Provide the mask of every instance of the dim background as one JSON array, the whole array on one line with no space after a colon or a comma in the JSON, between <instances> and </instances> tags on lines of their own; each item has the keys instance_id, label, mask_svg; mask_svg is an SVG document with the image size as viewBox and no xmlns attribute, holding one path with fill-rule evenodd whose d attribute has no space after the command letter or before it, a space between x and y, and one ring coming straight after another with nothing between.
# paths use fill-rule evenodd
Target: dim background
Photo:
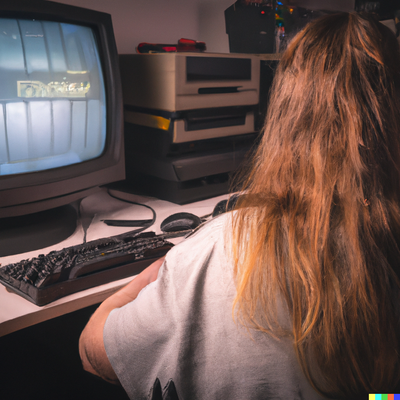
<instances>
[{"instance_id":1,"label":"dim background","mask_svg":"<svg viewBox=\"0 0 400 400\"><path fill-rule=\"evenodd\" d=\"M109 13L112 17L119 54L126 54L135 53L136 46L142 42L174 44L181 38L187 38L206 42L207 52L229 53L228 36L225 31L224 10L236 2L234 0L63 0L58 2L92 9ZM294 6L299 5L312 9L319 8L323 2L325 9L333 9L350 10L354 9L354 0L286 0L285 4Z\"/></svg>"}]
</instances>

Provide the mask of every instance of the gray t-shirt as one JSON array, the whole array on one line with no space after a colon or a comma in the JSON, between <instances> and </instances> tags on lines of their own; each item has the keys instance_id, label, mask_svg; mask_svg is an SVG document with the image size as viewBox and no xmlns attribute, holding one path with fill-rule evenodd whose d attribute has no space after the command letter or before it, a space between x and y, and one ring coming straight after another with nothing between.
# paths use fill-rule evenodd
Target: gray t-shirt
<instances>
[{"instance_id":1,"label":"gray t-shirt","mask_svg":"<svg viewBox=\"0 0 400 400\"><path fill-rule=\"evenodd\" d=\"M224 214L208 223L191 236L170 250L163 265L160 269L157 280L143 289L134 301L119 309L113 310L107 320L104 330L104 342L108 357L122 385L131 399L146 399L156 378L160 380L163 387L169 380L173 378L180 400L206 399L231 400L238 399L242 400L263 399L317 400L323 398L312 389L301 370L289 339L277 340L264 333L248 330L233 320L232 309L235 292L232 268L224 234L230 214Z\"/></svg>"}]
</instances>

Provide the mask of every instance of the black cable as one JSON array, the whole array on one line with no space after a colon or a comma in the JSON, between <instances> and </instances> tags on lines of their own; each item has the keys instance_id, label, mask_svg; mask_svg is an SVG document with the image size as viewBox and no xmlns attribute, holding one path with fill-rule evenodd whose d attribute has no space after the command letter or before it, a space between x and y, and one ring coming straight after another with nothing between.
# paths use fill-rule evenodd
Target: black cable
<instances>
[{"instance_id":1,"label":"black cable","mask_svg":"<svg viewBox=\"0 0 400 400\"><path fill-rule=\"evenodd\" d=\"M77 205L78 213L78 217L81 222L82 227L83 231L83 242L85 245L87 238L87 232L93 220L94 216L90 217L83 217L83 210L82 201L80 201L78 207Z\"/></svg>"},{"instance_id":2,"label":"black cable","mask_svg":"<svg viewBox=\"0 0 400 400\"><path fill-rule=\"evenodd\" d=\"M152 219L140 220L111 220L107 219L101 221L105 223L105 224L109 226L132 227L136 227L140 226L140 228L131 232L133 233L137 233L142 231L148 228L153 225L156 219L156 213L154 209L148 205L121 198L111 194L109 190L106 190L109 196L117 200L145 207L151 210L153 215Z\"/></svg>"}]
</instances>

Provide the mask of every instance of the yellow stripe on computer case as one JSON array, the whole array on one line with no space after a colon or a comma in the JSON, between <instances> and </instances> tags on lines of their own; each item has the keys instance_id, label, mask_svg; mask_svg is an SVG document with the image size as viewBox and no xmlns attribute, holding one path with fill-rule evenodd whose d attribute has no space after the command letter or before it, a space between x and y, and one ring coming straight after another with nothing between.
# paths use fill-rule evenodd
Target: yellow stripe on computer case
<instances>
[{"instance_id":1,"label":"yellow stripe on computer case","mask_svg":"<svg viewBox=\"0 0 400 400\"><path fill-rule=\"evenodd\" d=\"M170 126L170 119L159 116L138 112L130 111L125 111L125 121L131 123L158 129L168 131Z\"/></svg>"}]
</instances>

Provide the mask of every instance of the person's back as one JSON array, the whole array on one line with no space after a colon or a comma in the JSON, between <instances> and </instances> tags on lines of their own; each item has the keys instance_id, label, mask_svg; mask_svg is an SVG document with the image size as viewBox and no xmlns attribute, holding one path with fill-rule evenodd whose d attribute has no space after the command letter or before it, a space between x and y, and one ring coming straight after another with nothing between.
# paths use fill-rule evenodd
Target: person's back
<instances>
[{"instance_id":1,"label":"person's back","mask_svg":"<svg viewBox=\"0 0 400 400\"><path fill-rule=\"evenodd\" d=\"M228 213L208 223L197 232L169 252L155 282L143 289L135 301L110 314L104 332L104 341L108 356L121 383L132 400L145 398L157 377L163 387L172 378L180 399L257 400L269 399L314 400L324 399L308 383L298 364L290 337L276 339L261 332L249 330L235 323L232 317L232 305L236 293L229 247L224 242L231 223ZM282 310L279 318L288 322L288 313Z\"/></svg>"}]
</instances>

